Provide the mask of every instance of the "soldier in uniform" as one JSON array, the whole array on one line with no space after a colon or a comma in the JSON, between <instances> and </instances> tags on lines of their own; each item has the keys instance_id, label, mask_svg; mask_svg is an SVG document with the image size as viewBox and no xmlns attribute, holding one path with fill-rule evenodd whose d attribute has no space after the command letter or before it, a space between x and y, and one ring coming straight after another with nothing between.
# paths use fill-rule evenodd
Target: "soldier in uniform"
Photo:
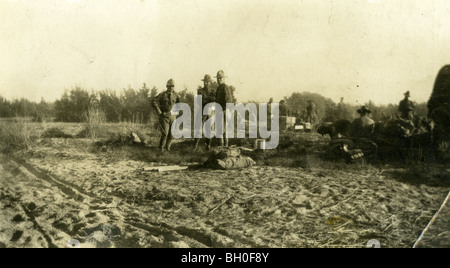
<instances>
[{"instance_id":1,"label":"soldier in uniform","mask_svg":"<svg viewBox=\"0 0 450 268\"><path fill-rule=\"evenodd\" d=\"M273 98L270 98L268 103L267 104L267 113L270 118L271 112L271 110L273 102Z\"/></svg>"},{"instance_id":2,"label":"soldier in uniform","mask_svg":"<svg viewBox=\"0 0 450 268\"><path fill-rule=\"evenodd\" d=\"M212 114L210 115L203 115L203 110L205 106L209 103L214 102L214 98L215 96L214 94L213 81L210 75L206 74L202 80L204 84L203 88L198 89L198 90L197 94L202 96L202 109L198 112L202 113L202 127L206 120L207 120L213 116ZM195 141L194 151L198 150L199 141L200 143L201 138L196 138ZM207 145L207 149L208 151L211 147L211 143L212 139L208 139Z\"/></svg>"},{"instance_id":3,"label":"soldier in uniform","mask_svg":"<svg viewBox=\"0 0 450 268\"><path fill-rule=\"evenodd\" d=\"M280 100L279 107L279 116L286 116L288 115L288 111L287 106L285 100Z\"/></svg>"},{"instance_id":4,"label":"soldier in uniform","mask_svg":"<svg viewBox=\"0 0 450 268\"><path fill-rule=\"evenodd\" d=\"M316 115L316 107L313 101L312 100L308 100L308 106L306 108L306 119L305 121L310 123L313 124L315 123Z\"/></svg>"},{"instance_id":5,"label":"soldier in uniform","mask_svg":"<svg viewBox=\"0 0 450 268\"><path fill-rule=\"evenodd\" d=\"M337 119L346 119L346 117L345 113L346 109L344 101L344 98L342 97L340 98L340 102L337 106L337 110L338 114Z\"/></svg>"},{"instance_id":6,"label":"soldier in uniform","mask_svg":"<svg viewBox=\"0 0 450 268\"><path fill-rule=\"evenodd\" d=\"M374 119L370 118L371 110L367 108L365 107L367 106L362 106L361 108L356 111L360 114L360 118L355 119L352 123L352 127L351 136L357 138L372 138L372 136L374 132L375 124Z\"/></svg>"},{"instance_id":7,"label":"soldier in uniform","mask_svg":"<svg viewBox=\"0 0 450 268\"><path fill-rule=\"evenodd\" d=\"M161 93L154 99L153 104L159 115L159 127L162 135L160 141L160 148L163 153L165 150L170 151L172 140L171 124L175 121L176 117L173 115L171 113L172 108L175 104L180 102L178 95L175 93L174 88L175 87L173 79L167 81L166 86L167 90Z\"/></svg>"},{"instance_id":8,"label":"soldier in uniform","mask_svg":"<svg viewBox=\"0 0 450 268\"><path fill-rule=\"evenodd\" d=\"M272 114L272 110L273 98L270 98L268 103L267 104L267 118L268 120L267 125L268 129L271 129L271 124L272 120L271 119L273 115Z\"/></svg>"},{"instance_id":9,"label":"soldier in uniform","mask_svg":"<svg viewBox=\"0 0 450 268\"><path fill-rule=\"evenodd\" d=\"M401 101L400 101L398 110L400 113L400 118L406 120L412 120L414 119L414 115L413 111L415 107L413 106L415 106L413 102L409 100L410 96L410 92L408 91L405 93L404 94L405 98Z\"/></svg>"},{"instance_id":10,"label":"soldier in uniform","mask_svg":"<svg viewBox=\"0 0 450 268\"><path fill-rule=\"evenodd\" d=\"M366 108L366 106L362 106L362 107L356 111L360 114L360 118L355 119L352 123L351 129L350 133L356 146L360 148L364 153L364 154L373 159L377 158L378 151L378 147L376 143L372 140L374 135L375 127L375 121L370 117L371 113L370 109Z\"/></svg>"},{"instance_id":11,"label":"soldier in uniform","mask_svg":"<svg viewBox=\"0 0 450 268\"><path fill-rule=\"evenodd\" d=\"M226 134L226 104L228 103L232 103L233 99L232 98L232 94L230 89L225 83L225 79L226 77L223 70L219 70L216 77L219 85L216 91L215 102L221 105L221 106L223 110L224 117L223 126L223 132L225 136L225 140L224 138L220 138L220 146L223 146L228 147L228 138Z\"/></svg>"}]
</instances>

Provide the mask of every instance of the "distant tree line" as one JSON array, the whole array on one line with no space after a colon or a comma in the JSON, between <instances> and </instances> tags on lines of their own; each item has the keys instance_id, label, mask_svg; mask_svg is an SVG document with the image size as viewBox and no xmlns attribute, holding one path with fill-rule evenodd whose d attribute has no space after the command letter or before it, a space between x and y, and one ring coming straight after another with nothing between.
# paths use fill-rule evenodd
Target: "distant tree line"
<instances>
[{"instance_id":1,"label":"distant tree line","mask_svg":"<svg viewBox=\"0 0 450 268\"><path fill-rule=\"evenodd\" d=\"M24 98L19 99L15 99L10 101L1 96L0 97L0 117L6 118L9 117L32 117L36 121L41 121L50 119L54 113L54 107L53 103L47 102L43 99L38 103L30 101Z\"/></svg>"},{"instance_id":2,"label":"distant tree line","mask_svg":"<svg viewBox=\"0 0 450 268\"><path fill-rule=\"evenodd\" d=\"M34 121L38 121L79 122L86 122L89 115L93 110L97 110L102 113L106 122L125 122L146 123L157 122L157 113L152 106L153 99L161 92L155 87L150 89L144 83L141 89L128 88L123 90L118 94L113 90L90 91L79 87L78 86L70 90L66 90L60 98L53 102L47 102L42 99L39 103L30 101L24 98L17 100L9 101L0 95L0 117L32 117ZM190 92L186 89L177 92L181 101L189 104L193 109L194 99L194 94Z\"/></svg>"},{"instance_id":3,"label":"distant tree line","mask_svg":"<svg viewBox=\"0 0 450 268\"><path fill-rule=\"evenodd\" d=\"M155 87L149 89L145 83L140 89L126 88L118 94L113 90L90 91L79 87L74 88L70 90L66 90L60 98L54 102L47 102L43 99L39 102L33 102L23 98L10 101L0 95L0 117L32 117L34 121L38 121L85 122L92 109L98 110L104 117L106 122L120 122L153 123L157 122L157 115L152 105L154 98L161 92ZM322 122L329 122L339 119L346 119L351 120L359 116L356 111L360 107L348 104L342 101L338 103L317 93L305 92L300 93L296 92L285 98L289 116L300 116L304 114L309 100L313 101L316 107L317 121ZM398 104L376 105L371 101L363 105L372 110L372 118L377 121L383 121L393 118L397 115ZM177 92L181 101L187 103L193 111L194 105L194 94L185 89ZM427 116L428 111L425 103L416 104L415 113L420 116ZM234 102L238 102L234 96L235 88L231 87Z\"/></svg>"},{"instance_id":4,"label":"distant tree line","mask_svg":"<svg viewBox=\"0 0 450 268\"><path fill-rule=\"evenodd\" d=\"M141 89L137 89L130 88L124 89L118 94L114 90L89 91L77 87L64 93L60 100L55 101L55 120L65 122L81 122L85 121L87 112L92 108L97 109L103 113L107 122L123 122L146 123L155 122L157 117L156 112L152 106L153 99L160 93L156 87L150 89L144 83ZM185 102L193 106L194 94L185 89L176 93L179 94L181 101Z\"/></svg>"}]
</instances>

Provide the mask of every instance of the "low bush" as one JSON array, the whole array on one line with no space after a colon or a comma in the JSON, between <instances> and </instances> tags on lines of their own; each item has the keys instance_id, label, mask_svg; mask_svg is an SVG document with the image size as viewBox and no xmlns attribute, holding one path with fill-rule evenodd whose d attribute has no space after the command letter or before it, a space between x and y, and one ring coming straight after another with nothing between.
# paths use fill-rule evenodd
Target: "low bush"
<instances>
[{"instance_id":1,"label":"low bush","mask_svg":"<svg viewBox=\"0 0 450 268\"><path fill-rule=\"evenodd\" d=\"M0 142L1 148L4 153L9 153L20 150L28 149L31 144L39 138L39 135L32 135L29 127L27 123L22 121L13 122L1 121L0 124Z\"/></svg>"}]
</instances>

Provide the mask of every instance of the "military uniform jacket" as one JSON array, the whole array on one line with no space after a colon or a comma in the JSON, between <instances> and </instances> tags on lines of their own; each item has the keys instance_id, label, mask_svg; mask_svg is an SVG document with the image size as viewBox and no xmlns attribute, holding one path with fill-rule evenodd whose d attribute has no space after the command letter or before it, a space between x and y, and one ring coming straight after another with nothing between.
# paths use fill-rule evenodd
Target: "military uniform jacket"
<instances>
[{"instance_id":1,"label":"military uniform jacket","mask_svg":"<svg viewBox=\"0 0 450 268\"><path fill-rule=\"evenodd\" d=\"M306 107L306 111L311 114L315 112L315 106L316 108L315 104L310 104Z\"/></svg>"},{"instance_id":2,"label":"military uniform jacket","mask_svg":"<svg viewBox=\"0 0 450 268\"><path fill-rule=\"evenodd\" d=\"M215 98L214 90L211 86L207 88L204 87L199 89L198 90L197 94L202 96L202 111L208 103L214 102L214 96Z\"/></svg>"},{"instance_id":3,"label":"military uniform jacket","mask_svg":"<svg viewBox=\"0 0 450 268\"><path fill-rule=\"evenodd\" d=\"M397 109L401 112L407 113L414 110L414 105L412 101L405 99L399 103L399 109Z\"/></svg>"},{"instance_id":4,"label":"military uniform jacket","mask_svg":"<svg viewBox=\"0 0 450 268\"><path fill-rule=\"evenodd\" d=\"M367 138L371 138L373 134L374 130L375 124L374 120L366 116L363 116L363 117L355 119L352 124L352 131L351 135L354 137Z\"/></svg>"},{"instance_id":5,"label":"military uniform jacket","mask_svg":"<svg viewBox=\"0 0 450 268\"><path fill-rule=\"evenodd\" d=\"M279 104L279 116L287 116L287 105L285 104Z\"/></svg>"},{"instance_id":6,"label":"military uniform jacket","mask_svg":"<svg viewBox=\"0 0 450 268\"><path fill-rule=\"evenodd\" d=\"M230 88L226 85L225 84L221 84L217 89L216 94L215 101L222 106L222 109L226 110L226 105L227 103L231 103L233 102Z\"/></svg>"},{"instance_id":7,"label":"military uniform jacket","mask_svg":"<svg viewBox=\"0 0 450 268\"><path fill-rule=\"evenodd\" d=\"M175 104L180 102L179 97L175 92L170 93L166 91L161 93L155 98L153 102L153 107L154 105L155 109L163 113L167 113L171 111L172 108Z\"/></svg>"}]
</instances>

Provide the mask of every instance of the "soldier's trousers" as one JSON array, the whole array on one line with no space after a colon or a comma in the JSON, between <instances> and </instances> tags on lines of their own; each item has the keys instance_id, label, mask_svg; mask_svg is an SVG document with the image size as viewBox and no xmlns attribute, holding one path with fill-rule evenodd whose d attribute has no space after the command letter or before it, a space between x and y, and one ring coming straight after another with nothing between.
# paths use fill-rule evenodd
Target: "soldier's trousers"
<instances>
[{"instance_id":1,"label":"soldier's trousers","mask_svg":"<svg viewBox=\"0 0 450 268\"><path fill-rule=\"evenodd\" d=\"M401 114L401 118L405 120L413 120L414 118L414 113L411 111L402 111Z\"/></svg>"},{"instance_id":2,"label":"soldier's trousers","mask_svg":"<svg viewBox=\"0 0 450 268\"><path fill-rule=\"evenodd\" d=\"M175 116L162 114L159 119L159 126L161 134L160 145L161 150L167 146L169 148L171 144L172 138L172 133L171 129L172 123L176 120Z\"/></svg>"},{"instance_id":3,"label":"soldier's trousers","mask_svg":"<svg viewBox=\"0 0 450 268\"><path fill-rule=\"evenodd\" d=\"M223 146L228 147L228 134L226 132L227 123L227 119L231 119L227 117L226 110L223 110L223 134L224 138L219 138L220 146Z\"/></svg>"},{"instance_id":4,"label":"soldier's trousers","mask_svg":"<svg viewBox=\"0 0 450 268\"><path fill-rule=\"evenodd\" d=\"M205 123L205 121L206 121L212 117L214 115L203 115L202 118L202 129ZM202 138L196 138L195 141L195 147L197 147L198 146L201 139ZM212 139L208 139L208 149L211 145Z\"/></svg>"}]
</instances>

